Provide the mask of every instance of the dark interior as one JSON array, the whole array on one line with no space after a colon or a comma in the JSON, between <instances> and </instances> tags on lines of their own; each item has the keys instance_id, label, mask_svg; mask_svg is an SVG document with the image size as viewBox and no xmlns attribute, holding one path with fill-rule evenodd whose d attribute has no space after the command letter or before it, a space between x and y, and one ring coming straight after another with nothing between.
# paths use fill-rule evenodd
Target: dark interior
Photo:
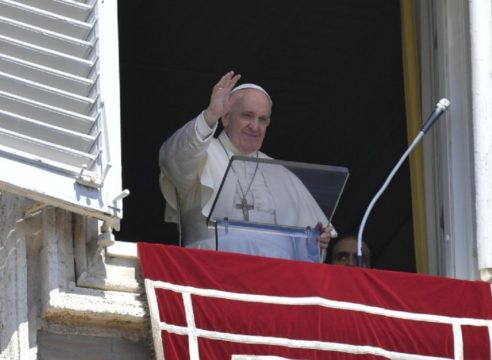
<instances>
[{"instance_id":1,"label":"dark interior","mask_svg":"<svg viewBox=\"0 0 492 360\"><path fill-rule=\"evenodd\" d=\"M119 29L124 187L130 189L131 194L124 202L124 218L117 238L121 240L177 244L176 225L164 223L163 218L165 202L159 190L157 157L160 145L176 129L197 115L207 106L212 87L223 74L231 69L242 74L242 82L253 82L261 85L271 94L274 103L272 119L262 150L271 156L278 159L349 167L350 176L332 222L341 234L358 228L364 211L407 146L400 25L399 0L349 0L341 2L293 1L273 2L263 1L233 2L218 0L213 2L161 1L119 1ZM409 168L406 162L376 205L370 217L364 234L372 248L374 268L415 272Z\"/></svg>"}]
</instances>

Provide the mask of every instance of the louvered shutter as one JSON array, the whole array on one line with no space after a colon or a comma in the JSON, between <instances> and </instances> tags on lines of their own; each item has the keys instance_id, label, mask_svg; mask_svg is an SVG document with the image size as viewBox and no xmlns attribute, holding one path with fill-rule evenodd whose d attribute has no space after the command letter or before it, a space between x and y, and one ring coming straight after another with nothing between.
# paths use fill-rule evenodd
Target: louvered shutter
<instances>
[{"instance_id":1,"label":"louvered shutter","mask_svg":"<svg viewBox=\"0 0 492 360\"><path fill-rule=\"evenodd\" d=\"M0 190L13 192L36 200L44 204L58 206L76 212L114 222L122 216L121 203L121 170L118 45L116 0L97 1L51 0L0 0Z\"/></svg>"}]
</instances>

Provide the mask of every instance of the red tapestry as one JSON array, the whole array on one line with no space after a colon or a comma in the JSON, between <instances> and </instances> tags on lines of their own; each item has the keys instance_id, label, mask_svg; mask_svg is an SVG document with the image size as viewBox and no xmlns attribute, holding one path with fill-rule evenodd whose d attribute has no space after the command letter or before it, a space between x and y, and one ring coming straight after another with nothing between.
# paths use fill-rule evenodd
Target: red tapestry
<instances>
[{"instance_id":1,"label":"red tapestry","mask_svg":"<svg viewBox=\"0 0 492 360\"><path fill-rule=\"evenodd\" d=\"M492 304L491 285L483 282L450 279L432 276L273 259L239 254L182 248L157 244L139 243L138 250L150 309L155 348L158 358L173 359L311 359L491 359L492 319Z\"/></svg>"}]
</instances>

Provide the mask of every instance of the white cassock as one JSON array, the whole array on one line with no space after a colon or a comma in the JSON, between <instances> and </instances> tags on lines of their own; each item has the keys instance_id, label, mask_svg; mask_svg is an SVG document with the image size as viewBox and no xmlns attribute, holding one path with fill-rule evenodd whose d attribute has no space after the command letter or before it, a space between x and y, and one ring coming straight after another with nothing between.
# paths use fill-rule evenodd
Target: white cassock
<instances>
[{"instance_id":1,"label":"white cassock","mask_svg":"<svg viewBox=\"0 0 492 360\"><path fill-rule=\"evenodd\" d=\"M206 222L229 162L230 156L240 154L223 131L216 140L212 135L215 130L208 127L202 114L185 125L164 142L159 152L160 178L160 186L166 201L165 221L180 223L183 246L204 249L216 249L215 231L207 227ZM223 186L220 198L229 200L218 204L213 213L227 213L231 219L243 219L243 210L237 206L243 198L254 207L248 211L250 222L293 226L303 228L310 226L314 227L318 222L327 227L328 220L312 196L299 179L286 168L259 165L256 170L256 163L234 162L234 167L228 176L230 186ZM312 257L305 252L313 251L290 237L282 237L258 234L254 236L221 243L221 250L245 253L255 255L292 259ZM249 156L263 158L270 158L262 152L255 153Z\"/></svg>"}]
</instances>

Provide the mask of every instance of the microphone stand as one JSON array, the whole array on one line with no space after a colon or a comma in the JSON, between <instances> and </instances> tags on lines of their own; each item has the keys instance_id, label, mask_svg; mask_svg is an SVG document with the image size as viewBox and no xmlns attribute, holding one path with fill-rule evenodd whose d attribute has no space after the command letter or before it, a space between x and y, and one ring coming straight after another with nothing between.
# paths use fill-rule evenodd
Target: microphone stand
<instances>
[{"instance_id":1,"label":"microphone stand","mask_svg":"<svg viewBox=\"0 0 492 360\"><path fill-rule=\"evenodd\" d=\"M438 103L435 110L421 128L419 132L393 169L382 186L373 198L365 212L358 231L357 240L357 266L361 268L364 264L362 253L362 241L364 228L370 213L377 201L386 189L396 173L414 148L441 115L446 111L450 104L449 100L443 98Z\"/></svg>"}]
</instances>

